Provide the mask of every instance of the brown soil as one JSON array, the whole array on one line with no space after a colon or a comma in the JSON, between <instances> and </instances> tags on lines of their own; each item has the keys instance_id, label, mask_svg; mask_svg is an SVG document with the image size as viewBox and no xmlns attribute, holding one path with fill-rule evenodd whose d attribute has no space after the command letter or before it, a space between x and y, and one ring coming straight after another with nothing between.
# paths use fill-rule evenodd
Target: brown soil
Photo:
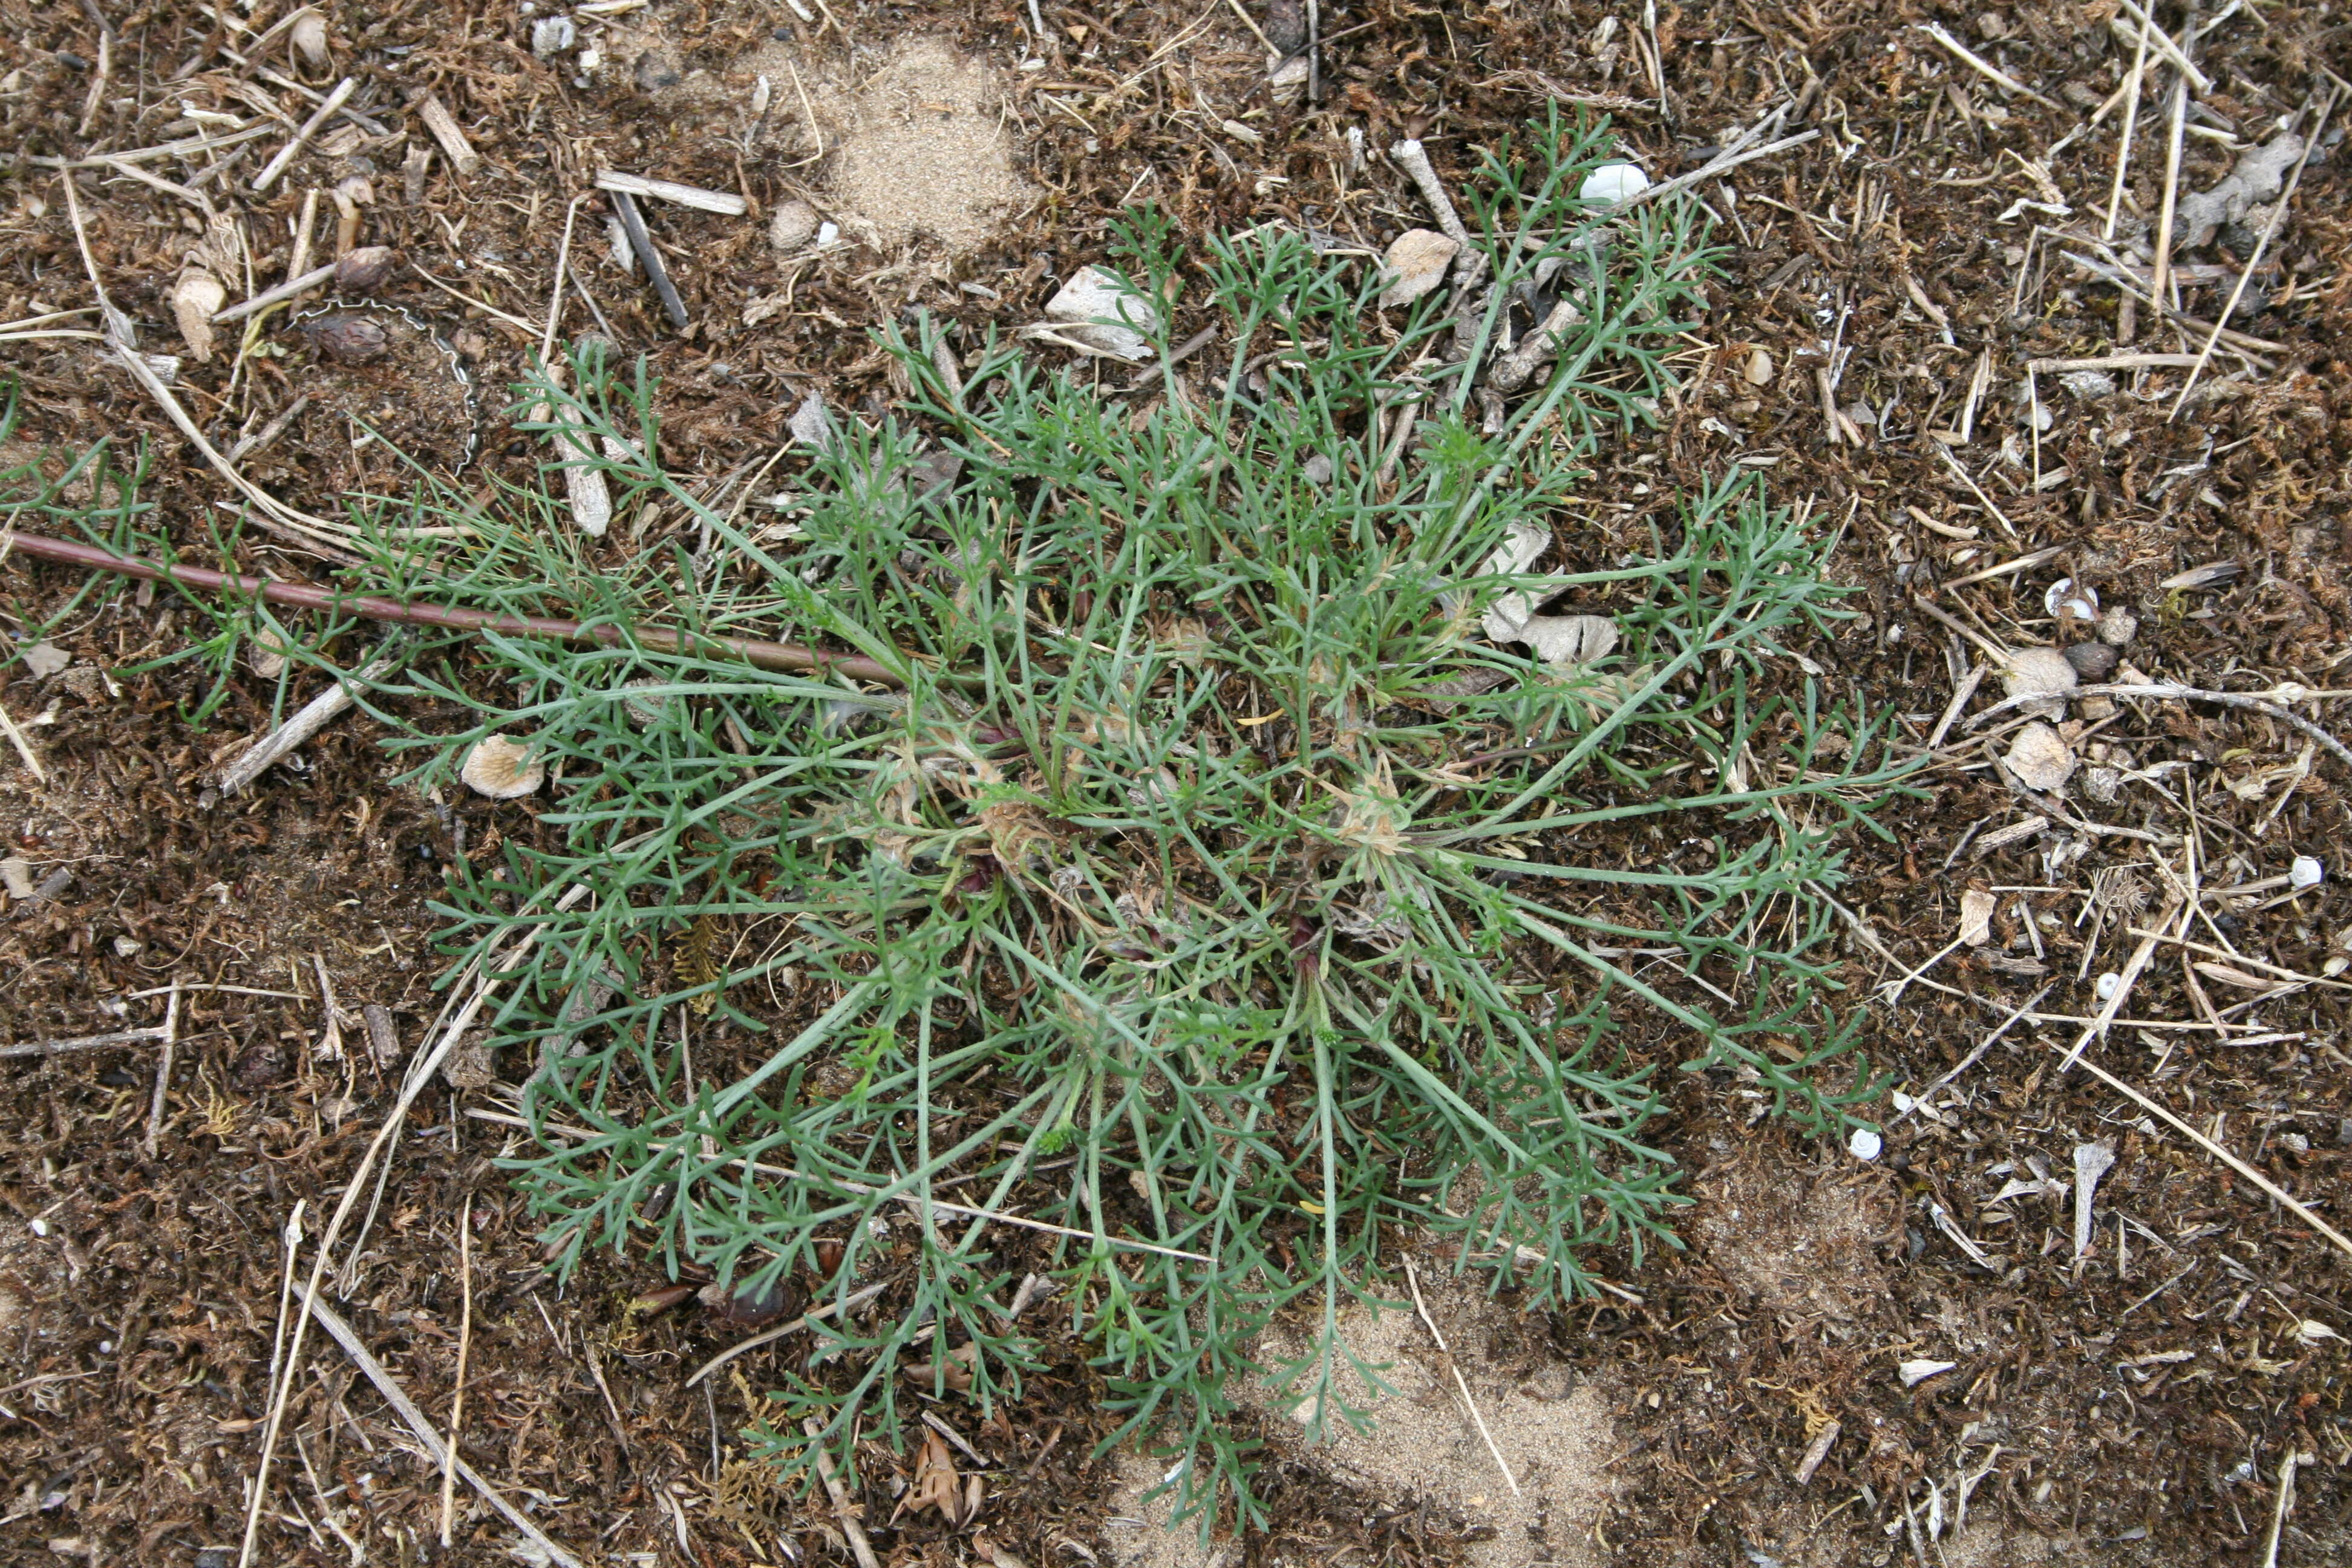
<instances>
[{"instance_id":1,"label":"brown soil","mask_svg":"<svg viewBox=\"0 0 2352 1568\"><path fill-rule=\"evenodd\" d=\"M1862 616L1807 650L1842 693L1896 715L1923 743L1975 652L1916 606L1926 599L2000 639L2079 637L2049 623L2042 591L2057 575L2140 617L2134 667L2203 687L2341 686L2352 631L2351 153L2315 156L2233 319L2258 344L2221 353L2178 421L2179 369L2116 370L2112 393L2026 367L2114 353L2126 333L2111 284L2065 259L2096 254L2121 107L2070 137L2132 68L2112 5L1639 5L1325 4L1319 108L1277 89L1231 6L1043 5L1052 36L1028 35L1026 5L810 5L816 22L736 0L577 17L580 46L541 60L533 19L475 4L327 6L330 68L299 68L284 39L243 58L208 8L0 2L0 319L91 302L56 168L32 161L131 151L272 112L295 124L343 73L367 121L324 129L267 197L248 187L285 127L207 176L214 153L134 166L198 193L241 236L231 294L285 276L304 192L371 184L359 238L402 247L415 268L384 291L447 338L482 387L486 449L465 482L527 481L542 456L499 414L523 373L553 284L556 236L574 195L593 310L567 311L565 333L604 329L659 377L665 462L712 479L766 458L810 389L868 415L892 393L868 331L913 307L954 324L960 344L1033 321L1063 277L1103 255L1105 223L1135 202L1159 203L1197 241L1283 220L1373 247L1429 219L1378 149L1417 134L1457 186L1552 90L1632 106L1622 134L1654 176L1702 163L1729 131L1780 105L1817 138L1699 192L1721 220L1723 274L1660 429L1612 443L1565 538L1576 551L1640 548L1680 490L1737 462L1843 529ZM1266 1412L1272 1521L1220 1563L2263 1563L2285 1456L2306 1453L2277 1562L2352 1557L2347 1260L2114 1090L2061 1070L2063 1022L2011 1029L1874 1164L1752 1121L1728 1074L1677 1080L1659 1136L1688 1173L1687 1251L1592 1258L1629 1295L1540 1312L1436 1286L1430 1303L1529 1499L1506 1505L1434 1350L1402 1315L1360 1324L1399 1384L1391 1422L1328 1451ZM0 1064L0 1561L220 1564L243 1527L285 1268L284 1227L331 1206L383 1119L400 1066L368 1050L362 1009L387 1008L412 1048L440 1000L428 900L451 858L530 827L526 808L415 792L378 726L348 715L241 800L209 797L215 766L317 678L281 691L246 665L132 667L189 650L203 626L167 594L80 602L51 638L76 664L45 679L16 666L0 697L47 773L45 784L0 749L0 827L46 886L0 910L0 1032L10 1041L149 1026L184 987L172 1068L149 1150L155 1043ZM738 1363L744 1376L684 1388L683 1373L741 1334L698 1307L631 1309L658 1266L595 1258L568 1284L493 1162L520 1147L478 1094L427 1090L401 1144L344 1314L435 1421L456 1380L458 1215L471 1204L475 1291L464 1444L469 1458L548 1532L592 1562L770 1563L849 1560L829 1507L784 1495L738 1436L780 1362ZM1927 961L1951 940L1965 889L1999 889L1992 942L1948 956L1872 1023L1873 1062L1919 1091L2043 986L2062 1016L2135 941L2110 925L2085 964L2094 875L2200 847L2209 945L2316 977L2343 954L2349 778L2299 733L2259 713L2179 701L2127 705L2079 742L2116 791L2074 786L2065 817L2012 788L1964 723L1887 838L1854 837L1852 932L1832 957L1858 991ZM2337 1222L2352 1142L2341 987L2260 1000L2258 1042L2199 1026L2261 994L2159 948L2096 1057ZM1141 1462L1092 1456L1111 1427L1071 1347L990 1426L948 1414L990 1458L990 1502L962 1531L893 1515L912 1454L868 1440L862 1504L877 1552L892 1563L1170 1567L1185 1548L1127 1524ZM332 1342L313 1337L289 1413L256 1561L505 1563L514 1532L460 1492L451 1550L437 1547L438 1478L384 1403ZM179 367L182 395L216 448L258 433L308 391L313 401L246 466L289 500L331 510L335 490L397 477L352 422L381 416L424 462L454 468L463 405L429 342L378 365L331 366L275 318L235 377L225 354ZM0 343L19 397L5 451L145 444L142 525L208 560L227 487L85 339ZM2335 9L2299 3L2231 13L2196 46L2215 83L2184 135L2180 188L2206 190L2284 116L2317 107L2347 42ZM93 260L146 351L175 352L168 300L186 255L217 248L197 203L106 168L76 174ZM648 202L648 220L693 326L677 333L603 243L596 170L614 168L740 194L742 219ZM2162 206L2168 79L2152 68L2116 240L2150 247ZM2263 214L2179 255L2181 310L2212 320L2253 250ZM436 156L412 196L404 161L430 146L408 95L436 93L485 162L470 177ZM2073 1254L2071 1180L2078 1144L2106 1142L2118 1161L2100 1186L2092 1253ZM9 563L8 614L37 626L65 611L77 574ZM2210 892L2282 874L2295 854L2325 861L2330 879L2294 899ZM766 221L806 201L845 234L778 253ZM244 569L313 576L320 563L242 536ZM1997 87L1937 43L1933 23L2039 97ZM2142 306L2129 348L2196 353ZM602 547L635 550L676 525L626 516ZM1302 6L1251 7L1270 35L1303 34ZM1979 848L2030 813L2050 828ZM1954 1363L1907 1389L1905 1362Z\"/></svg>"}]
</instances>

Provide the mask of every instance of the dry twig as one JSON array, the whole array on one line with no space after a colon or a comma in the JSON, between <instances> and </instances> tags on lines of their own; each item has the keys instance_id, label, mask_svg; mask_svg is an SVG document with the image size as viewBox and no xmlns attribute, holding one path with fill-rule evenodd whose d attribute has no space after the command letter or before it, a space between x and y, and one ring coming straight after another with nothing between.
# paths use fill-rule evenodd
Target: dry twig
<instances>
[{"instance_id":1,"label":"dry twig","mask_svg":"<svg viewBox=\"0 0 2352 1568\"><path fill-rule=\"evenodd\" d=\"M1452 1375L1465 1405L1489 1452L1514 1496L1521 1496L1521 1489L1495 1440L1442 1334L1427 1310L1418 1285L1417 1272L1411 1258L1404 1258L1404 1267L1417 1311L1430 1332Z\"/></svg>"}]
</instances>

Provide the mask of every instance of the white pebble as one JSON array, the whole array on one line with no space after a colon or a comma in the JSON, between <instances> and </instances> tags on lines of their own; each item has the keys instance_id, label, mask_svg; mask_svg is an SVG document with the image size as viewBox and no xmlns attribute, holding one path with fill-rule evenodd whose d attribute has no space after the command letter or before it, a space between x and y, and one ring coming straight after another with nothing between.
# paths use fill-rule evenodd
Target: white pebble
<instances>
[{"instance_id":1,"label":"white pebble","mask_svg":"<svg viewBox=\"0 0 2352 1568\"><path fill-rule=\"evenodd\" d=\"M1879 1132L1868 1127L1856 1127L1850 1134L1848 1141L1849 1151L1857 1159L1867 1162L1876 1160L1883 1151L1883 1140Z\"/></svg>"},{"instance_id":2,"label":"white pebble","mask_svg":"<svg viewBox=\"0 0 2352 1568\"><path fill-rule=\"evenodd\" d=\"M830 221L820 223L816 236L816 243L820 247L828 247L838 241L841 232L837 225Z\"/></svg>"},{"instance_id":3,"label":"white pebble","mask_svg":"<svg viewBox=\"0 0 2352 1568\"><path fill-rule=\"evenodd\" d=\"M1620 163L1601 165L1587 176L1580 190L1580 199L1588 203L1614 203L1621 202L1648 188L1651 183L1643 171L1635 164Z\"/></svg>"},{"instance_id":4,"label":"white pebble","mask_svg":"<svg viewBox=\"0 0 2352 1568\"><path fill-rule=\"evenodd\" d=\"M2317 886L2323 879L2324 872L2322 862L2313 857L2300 856L2292 862L2289 874L2290 884L2297 890Z\"/></svg>"}]
</instances>

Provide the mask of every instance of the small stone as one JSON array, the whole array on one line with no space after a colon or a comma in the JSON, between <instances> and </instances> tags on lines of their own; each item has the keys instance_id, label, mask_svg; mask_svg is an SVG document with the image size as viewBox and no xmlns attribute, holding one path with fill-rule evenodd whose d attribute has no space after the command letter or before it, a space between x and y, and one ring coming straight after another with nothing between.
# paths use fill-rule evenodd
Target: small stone
<instances>
[{"instance_id":1,"label":"small stone","mask_svg":"<svg viewBox=\"0 0 2352 1568\"><path fill-rule=\"evenodd\" d=\"M1743 377L1750 385L1760 387L1768 385L1773 381L1775 374L1774 362L1769 353L1761 346L1752 349L1743 368Z\"/></svg>"},{"instance_id":2,"label":"small stone","mask_svg":"<svg viewBox=\"0 0 2352 1568\"><path fill-rule=\"evenodd\" d=\"M2114 396L2117 389L2114 378L2103 372L2084 369L2060 376L2060 384L2071 395L2081 402L2096 402Z\"/></svg>"},{"instance_id":3,"label":"small stone","mask_svg":"<svg viewBox=\"0 0 2352 1568\"><path fill-rule=\"evenodd\" d=\"M2138 627L2138 619L2132 612L2121 605L2115 605L2107 608L2100 617L2096 628L2096 636L2101 642L2118 648L2127 646L2136 637Z\"/></svg>"},{"instance_id":4,"label":"small stone","mask_svg":"<svg viewBox=\"0 0 2352 1568\"><path fill-rule=\"evenodd\" d=\"M684 79L675 63L658 51L647 51L638 57L634 68L634 79L639 89L650 94L678 85Z\"/></svg>"},{"instance_id":5,"label":"small stone","mask_svg":"<svg viewBox=\"0 0 2352 1568\"><path fill-rule=\"evenodd\" d=\"M820 221L819 215L808 203L790 199L778 206L770 222L769 237L772 247L780 253L788 253L799 249L815 235Z\"/></svg>"},{"instance_id":6,"label":"small stone","mask_svg":"<svg viewBox=\"0 0 2352 1568\"><path fill-rule=\"evenodd\" d=\"M2118 797L2123 780L2120 770L2111 767L2092 767L2084 773L2084 792L2091 800L2103 805L2112 804ZM2105 704L2111 710L2114 705L2103 698L2086 700L2084 705L2085 718L2090 717L2089 709L2093 701Z\"/></svg>"},{"instance_id":7,"label":"small stone","mask_svg":"<svg viewBox=\"0 0 2352 1568\"><path fill-rule=\"evenodd\" d=\"M2063 651L2066 660L2084 682L2104 682L2115 670L2121 658L2116 647L2102 640L2069 645Z\"/></svg>"},{"instance_id":8,"label":"small stone","mask_svg":"<svg viewBox=\"0 0 2352 1568\"><path fill-rule=\"evenodd\" d=\"M2072 749L2051 725L2037 720L2021 728L2014 739L2004 760L2010 771L2024 787L2041 794L2061 790L2075 770L2078 762Z\"/></svg>"},{"instance_id":9,"label":"small stone","mask_svg":"<svg viewBox=\"0 0 2352 1568\"><path fill-rule=\"evenodd\" d=\"M37 892L30 862L21 856L11 856L0 860L0 883L11 899L20 900L31 899Z\"/></svg>"}]
</instances>

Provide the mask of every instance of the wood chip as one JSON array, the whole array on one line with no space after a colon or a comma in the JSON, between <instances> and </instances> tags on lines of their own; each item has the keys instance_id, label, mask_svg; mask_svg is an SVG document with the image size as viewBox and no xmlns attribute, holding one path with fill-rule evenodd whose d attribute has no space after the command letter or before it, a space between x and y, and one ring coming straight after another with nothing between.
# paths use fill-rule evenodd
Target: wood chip
<instances>
[{"instance_id":1,"label":"wood chip","mask_svg":"<svg viewBox=\"0 0 2352 1568\"><path fill-rule=\"evenodd\" d=\"M742 195L610 170L599 170L595 179L596 188L609 192L622 192L636 197L648 197L723 216L740 216L749 212L748 203Z\"/></svg>"},{"instance_id":2,"label":"wood chip","mask_svg":"<svg viewBox=\"0 0 2352 1568\"><path fill-rule=\"evenodd\" d=\"M470 177L480 170L481 161L452 114L436 95L428 93L415 104L417 112L456 173L462 176Z\"/></svg>"}]
</instances>

